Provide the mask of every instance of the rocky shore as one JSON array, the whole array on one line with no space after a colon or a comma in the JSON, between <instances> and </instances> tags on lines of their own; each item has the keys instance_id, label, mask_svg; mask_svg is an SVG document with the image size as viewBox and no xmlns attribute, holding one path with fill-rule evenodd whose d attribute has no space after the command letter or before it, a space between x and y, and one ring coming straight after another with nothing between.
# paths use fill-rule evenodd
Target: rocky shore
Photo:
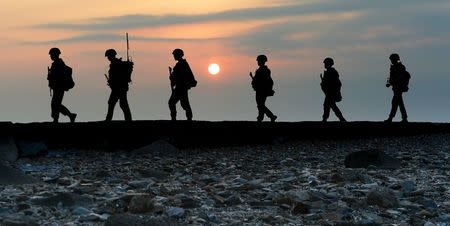
<instances>
[{"instance_id":1,"label":"rocky shore","mask_svg":"<svg viewBox=\"0 0 450 226\"><path fill-rule=\"evenodd\" d=\"M180 150L163 140L157 141L151 145L132 151L107 152L75 149L49 149L44 156L20 159L12 163L4 162L0 174L0 225L49 225L53 226L92 225L259 225L405 225L444 226L450 224L450 135L446 134L412 136L408 137L304 140L300 141L279 139L267 145L259 145L215 148L188 148ZM17 174L15 183L10 179L2 179L1 175L12 170ZM367 152L375 154L367 159ZM361 156L354 152L366 152Z\"/></svg>"}]
</instances>

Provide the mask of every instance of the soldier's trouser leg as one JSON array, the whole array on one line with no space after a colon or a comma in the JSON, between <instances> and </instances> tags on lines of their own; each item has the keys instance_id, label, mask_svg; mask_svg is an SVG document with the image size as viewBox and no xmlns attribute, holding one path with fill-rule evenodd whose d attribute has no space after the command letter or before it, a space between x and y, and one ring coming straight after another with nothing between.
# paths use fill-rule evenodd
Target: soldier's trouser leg
<instances>
[{"instance_id":1,"label":"soldier's trouser leg","mask_svg":"<svg viewBox=\"0 0 450 226\"><path fill-rule=\"evenodd\" d=\"M266 95L262 95L257 93L256 96L256 100L258 112L257 120L260 121L261 121L264 119L264 115L266 115L270 118L273 118L274 116L272 112L266 107L265 103L267 99L267 97Z\"/></svg>"},{"instance_id":2,"label":"soldier's trouser leg","mask_svg":"<svg viewBox=\"0 0 450 226\"><path fill-rule=\"evenodd\" d=\"M169 107L170 111L171 118L172 120L176 120L177 113L176 109L176 105L179 100L179 96L177 91L175 90L173 90L168 102Z\"/></svg>"},{"instance_id":3,"label":"soldier's trouser leg","mask_svg":"<svg viewBox=\"0 0 450 226\"><path fill-rule=\"evenodd\" d=\"M58 121L59 117L59 113L60 113L66 116L70 115L71 113L63 104L62 106L62 102L64 95L65 90L53 90L53 94L51 104L51 111L52 109L51 115L54 120L54 121Z\"/></svg>"},{"instance_id":4,"label":"soldier's trouser leg","mask_svg":"<svg viewBox=\"0 0 450 226\"><path fill-rule=\"evenodd\" d=\"M331 100L327 97L326 96L323 104L323 107L324 111L322 119L325 121L329 118L331 106Z\"/></svg>"},{"instance_id":5,"label":"soldier's trouser leg","mask_svg":"<svg viewBox=\"0 0 450 226\"><path fill-rule=\"evenodd\" d=\"M398 106L400 107L400 111L402 116L402 119L406 120L408 116L407 115L406 109L404 103L402 95L402 93L401 91L398 95Z\"/></svg>"},{"instance_id":6,"label":"soldier's trouser leg","mask_svg":"<svg viewBox=\"0 0 450 226\"><path fill-rule=\"evenodd\" d=\"M118 100L119 100L119 96L116 92L112 91L111 92L108 102L108 110L106 118L106 121L111 121L113 117L114 111L115 106Z\"/></svg>"},{"instance_id":7,"label":"soldier's trouser leg","mask_svg":"<svg viewBox=\"0 0 450 226\"><path fill-rule=\"evenodd\" d=\"M391 111L389 116L391 119L395 117L397 110L398 107L400 107L400 110L402 115L402 119L407 119L407 115L403 100L401 91L394 91L394 95L392 101Z\"/></svg>"},{"instance_id":8,"label":"soldier's trouser leg","mask_svg":"<svg viewBox=\"0 0 450 226\"><path fill-rule=\"evenodd\" d=\"M127 96L127 92L122 92L119 96L119 104L122 110L124 115L125 121L132 121L132 117L130 108L128 103Z\"/></svg>"},{"instance_id":9,"label":"soldier's trouser leg","mask_svg":"<svg viewBox=\"0 0 450 226\"><path fill-rule=\"evenodd\" d=\"M341 111L340 110L337 106L335 101L332 101L331 104L331 108L335 114L339 119L340 121L344 121L345 120L343 116Z\"/></svg>"},{"instance_id":10,"label":"soldier's trouser leg","mask_svg":"<svg viewBox=\"0 0 450 226\"><path fill-rule=\"evenodd\" d=\"M188 96L188 90L182 90L179 97L181 106L185 111L187 120L192 120L193 116L192 110L190 104Z\"/></svg>"}]
</instances>

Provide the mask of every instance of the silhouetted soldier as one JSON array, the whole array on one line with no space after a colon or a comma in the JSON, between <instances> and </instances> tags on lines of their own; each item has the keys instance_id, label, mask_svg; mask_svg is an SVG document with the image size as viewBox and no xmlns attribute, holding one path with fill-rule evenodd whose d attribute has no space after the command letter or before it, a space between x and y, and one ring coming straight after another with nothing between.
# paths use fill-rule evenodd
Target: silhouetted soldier
<instances>
[{"instance_id":1,"label":"silhouetted soldier","mask_svg":"<svg viewBox=\"0 0 450 226\"><path fill-rule=\"evenodd\" d=\"M175 121L177 114L176 105L180 100L182 108L185 110L187 120L190 121L192 120L193 116L188 96L188 90L193 87L197 86L197 82L195 79L192 71L189 65L185 59L183 59L184 54L183 50L179 49L175 49L172 53L174 58L177 62L173 69L169 66L169 76L171 87L172 92L168 103L170 111L171 119Z\"/></svg>"},{"instance_id":2,"label":"silhouetted soldier","mask_svg":"<svg viewBox=\"0 0 450 226\"><path fill-rule=\"evenodd\" d=\"M53 118L53 122L57 123L59 119L59 115L60 113L70 118L70 122L75 122L76 114L69 111L62 103L65 91L67 91L72 88L73 88L74 84L71 75L71 68L65 65L64 61L60 57L61 51L57 48L51 48L49 52L50 57L53 62L50 68L48 68L48 78L49 86L53 93L51 103L51 117Z\"/></svg>"},{"instance_id":3,"label":"silhouetted soldier","mask_svg":"<svg viewBox=\"0 0 450 226\"><path fill-rule=\"evenodd\" d=\"M323 61L325 69L323 77L321 73L321 88L325 95L325 99L323 105L324 111L322 121L325 122L328 120L330 113L331 108L335 114L339 119L342 123L346 121L338 107L337 108L336 102L341 102L342 98L340 90L342 85L340 80L339 75L335 68L331 67L334 65L334 60L331 58L327 58Z\"/></svg>"},{"instance_id":4,"label":"silhouetted soldier","mask_svg":"<svg viewBox=\"0 0 450 226\"><path fill-rule=\"evenodd\" d=\"M274 94L273 85L274 83L271 77L271 72L269 68L265 64L267 61L267 57L264 55L260 55L256 58L259 68L255 72L255 76L252 75L252 72L250 72L250 76L252 79L251 85L256 92L256 100L258 112L257 121L259 122L263 121L265 114L270 118L271 122L274 122L277 118L265 105L268 96L273 96Z\"/></svg>"},{"instance_id":5,"label":"silhouetted soldier","mask_svg":"<svg viewBox=\"0 0 450 226\"><path fill-rule=\"evenodd\" d=\"M130 75L127 75L124 62L120 59L116 58L117 52L113 49L108 49L105 53L105 57L111 62L110 67L108 72L109 76L107 76L108 84L111 89L111 93L108 102L108 110L105 122L106 121L111 121L113 116L115 106L118 101L124 115L125 121L132 121L132 117L130 109L127 98L127 93L129 89L129 83L131 80Z\"/></svg>"},{"instance_id":6,"label":"silhouetted soldier","mask_svg":"<svg viewBox=\"0 0 450 226\"><path fill-rule=\"evenodd\" d=\"M397 108L400 107L400 111L402 116L402 122L407 122L407 113L405 108L403 99L402 94L408 91L408 87L410 76L409 72L407 72L405 67L400 61L400 56L396 53L392 53L389 58L391 62L390 71L390 75L387 82L386 87L392 86L392 89L394 94L393 96L391 110L388 119L385 120L385 122L392 122L392 119L396 116Z\"/></svg>"}]
</instances>

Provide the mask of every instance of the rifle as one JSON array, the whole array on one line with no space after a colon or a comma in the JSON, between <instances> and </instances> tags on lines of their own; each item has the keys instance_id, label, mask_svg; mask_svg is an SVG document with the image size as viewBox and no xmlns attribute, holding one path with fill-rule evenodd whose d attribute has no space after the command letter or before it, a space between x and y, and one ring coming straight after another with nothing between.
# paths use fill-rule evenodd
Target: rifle
<instances>
[{"instance_id":1,"label":"rifle","mask_svg":"<svg viewBox=\"0 0 450 226\"><path fill-rule=\"evenodd\" d=\"M126 33L126 37L127 47L127 54L126 52L127 56L127 61L130 61L129 54L129 42L128 33Z\"/></svg>"},{"instance_id":2,"label":"rifle","mask_svg":"<svg viewBox=\"0 0 450 226\"><path fill-rule=\"evenodd\" d=\"M249 74L249 76L252 80L251 85L253 89L253 90L257 91L256 90L254 82L254 77L251 71Z\"/></svg>"},{"instance_id":3,"label":"rifle","mask_svg":"<svg viewBox=\"0 0 450 226\"><path fill-rule=\"evenodd\" d=\"M51 87L49 87L49 92L51 98L52 96L52 91ZM49 66L47 67L48 71L48 75L49 75L51 71Z\"/></svg>"},{"instance_id":4,"label":"rifle","mask_svg":"<svg viewBox=\"0 0 450 226\"><path fill-rule=\"evenodd\" d=\"M107 74L104 74L104 75L106 79L108 87L109 85L109 78Z\"/></svg>"},{"instance_id":5,"label":"rifle","mask_svg":"<svg viewBox=\"0 0 450 226\"><path fill-rule=\"evenodd\" d=\"M127 65L131 65L132 68L134 64L132 61L131 57L129 55L129 48L130 50L129 44L129 40L128 33L126 33L126 46L127 50L126 53L127 57L126 55L127 59ZM130 78L130 84L133 84L133 80L132 82L131 77Z\"/></svg>"},{"instance_id":6,"label":"rifle","mask_svg":"<svg viewBox=\"0 0 450 226\"><path fill-rule=\"evenodd\" d=\"M169 75L170 85L171 91L174 91L174 86L173 88L172 81L171 82L170 78L172 75L172 67L169 66L168 68L169 70Z\"/></svg>"}]
</instances>

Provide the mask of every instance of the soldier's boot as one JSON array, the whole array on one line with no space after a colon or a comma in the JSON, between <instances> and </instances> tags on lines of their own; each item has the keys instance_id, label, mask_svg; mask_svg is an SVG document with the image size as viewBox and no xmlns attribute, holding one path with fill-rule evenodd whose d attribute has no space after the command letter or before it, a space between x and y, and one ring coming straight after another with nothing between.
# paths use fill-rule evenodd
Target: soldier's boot
<instances>
[{"instance_id":1,"label":"soldier's boot","mask_svg":"<svg viewBox=\"0 0 450 226\"><path fill-rule=\"evenodd\" d=\"M388 119L384 120L385 123L391 123L393 119L393 117L389 116Z\"/></svg>"},{"instance_id":2,"label":"soldier's boot","mask_svg":"<svg viewBox=\"0 0 450 226\"><path fill-rule=\"evenodd\" d=\"M131 113L129 113L125 114L125 118L124 116L125 120L125 121L130 122L132 121L132 118Z\"/></svg>"},{"instance_id":3,"label":"soldier's boot","mask_svg":"<svg viewBox=\"0 0 450 226\"><path fill-rule=\"evenodd\" d=\"M77 116L77 114L75 113L71 113L69 116L71 124L72 123L74 123Z\"/></svg>"},{"instance_id":4,"label":"soldier's boot","mask_svg":"<svg viewBox=\"0 0 450 226\"><path fill-rule=\"evenodd\" d=\"M257 122L262 122L264 118L264 114L260 112L259 111L257 118Z\"/></svg>"},{"instance_id":5,"label":"soldier's boot","mask_svg":"<svg viewBox=\"0 0 450 226\"><path fill-rule=\"evenodd\" d=\"M276 115L272 115L270 118L271 122L275 122L277 118L277 116Z\"/></svg>"},{"instance_id":6,"label":"soldier's boot","mask_svg":"<svg viewBox=\"0 0 450 226\"><path fill-rule=\"evenodd\" d=\"M186 109L186 115L187 121L192 121L193 115L191 108L190 107Z\"/></svg>"},{"instance_id":7,"label":"soldier's boot","mask_svg":"<svg viewBox=\"0 0 450 226\"><path fill-rule=\"evenodd\" d=\"M107 115L105 121L108 122L112 121L114 110L115 105L109 104L108 106L108 110Z\"/></svg>"},{"instance_id":8,"label":"soldier's boot","mask_svg":"<svg viewBox=\"0 0 450 226\"><path fill-rule=\"evenodd\" d=\"M347 121L343 116L342 114L338 114L337 116L340 122L347 122Z\"/></svg>"},{"instance_id":9,"label":"soldier's boot","mask_svg":"<svg viewBox=\"0 0 450 226\"><path fill-rule=\"evenodd\" d=\"M123 109L124 117L125 121L130 122L132 121L132 118L131 111L128 106L124 106Z\"/></svg>"},{"instance_id":10,"label":"soldier's boot","mask_svg":"<svg viewBox=\"0 0 450 226\"><path fill-rule=\"evenodd\" d=\"M264 114L265 116L263 108L261 106L257 106L258 111L257 122L262 122L264 118Z\"/></svg>"},{"instance_id":11,"label":"soldier's boot","mask_svg":"<svg viewBox=\"0 0 450 226\"><path fill-rule=\"evenodd\" d=\"M170 112L171 119L172 121L176 121L177 113L176 107L176 103L177 102L173 101L172 96L171 99L170 99L168 104Z\"/></svg>"}]
</instances>

